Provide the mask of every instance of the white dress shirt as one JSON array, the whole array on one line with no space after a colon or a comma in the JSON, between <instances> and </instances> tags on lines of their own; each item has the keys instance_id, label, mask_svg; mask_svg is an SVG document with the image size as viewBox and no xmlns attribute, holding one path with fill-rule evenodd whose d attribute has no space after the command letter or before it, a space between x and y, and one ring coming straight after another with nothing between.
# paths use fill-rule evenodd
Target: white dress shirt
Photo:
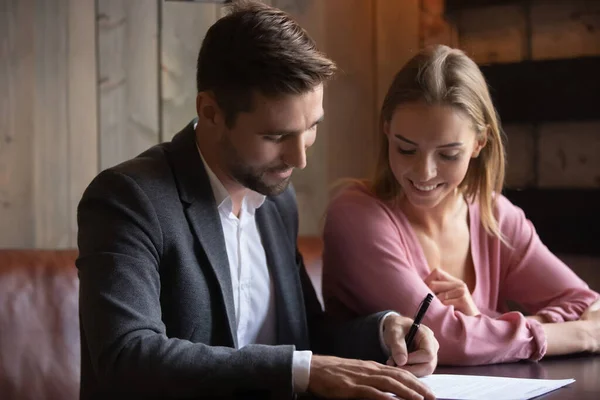
<instances>
[{"instance_id":1,"label":"white dress shirt","mask_svg":"<svg viewBox=\"0 0 600 400\"><path fill-rule=\"evenodd\" d=\"M236 318L238 346L241 348L249 344L263 344L272 345L276 344L276 319L275 296L271 275L267 265L266 256L255 218L255 211L265 202L265 196L250 190L242 201L239 217L233 214L233 202L226 189L207 164L198 147L198 149L208 175L218 209L223 231L230 268ZM308 387L312 351L294 351L292 370L294 388L295 392L305 392Z\"/></svg>"}]
</instances>

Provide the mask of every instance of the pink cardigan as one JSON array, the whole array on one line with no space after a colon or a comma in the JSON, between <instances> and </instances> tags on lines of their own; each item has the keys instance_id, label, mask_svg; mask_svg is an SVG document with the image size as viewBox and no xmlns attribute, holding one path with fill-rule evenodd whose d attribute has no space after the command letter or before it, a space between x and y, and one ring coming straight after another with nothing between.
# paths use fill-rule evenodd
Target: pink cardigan
<instances>
[{"instance_id":1,"label":"pink cardigan","mask_svg":"<svg viewBox=\"0 0 600 400\"><path fill-rule=\"evenodd\" d=\"M539 360L546 352L546 339L541 323L526 318L519 312L507 312L506 300L516 301L531 313L543 316L554 322L575 320L599 297L543 244L522 211L503 196L498 196L496 211L500 229L513 249L505 245L498 239L487 234L481 224L478 204L469 204L469 219L471 239L471 252L475 268L476 282L472 295L474 301L482 314L478 316L467 316L434 298L423 322L433 330L440 344L439 364L470 365L508 362L523 359ZM398 209L391 208L360 187L351 187L339 194L329 206L324 231L323 282L324 301L328 312L341 318L368 314L383 310L395 310L403 315L413 317L419 304L430 290L424 282L430 271L421 247L405 215Z\"/></svg>"}]
</instances>

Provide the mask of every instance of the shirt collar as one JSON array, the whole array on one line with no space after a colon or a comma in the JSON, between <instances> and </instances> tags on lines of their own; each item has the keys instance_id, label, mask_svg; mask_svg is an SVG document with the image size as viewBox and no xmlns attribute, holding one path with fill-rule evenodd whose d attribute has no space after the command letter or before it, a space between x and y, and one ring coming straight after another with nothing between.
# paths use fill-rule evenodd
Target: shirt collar
<instances>
[{"instance_id":1,"label":"shirt collar","mask_svg":"<svg viewBox=\"0 0 600 400\"><path fill-rule=\"evenodd\" d=\"M230 195L222 183L206 162L196 141L197 149L206 171L209 178L209 180L216 203L219 210L225 212L227 216L233 211L233 204ZM264 203L266 196L252 190L248 190L242 201L242 209L252 215L254 215L255 211ZM193 125L195 130L197 123Z\"/></svg>"}]
</instances>

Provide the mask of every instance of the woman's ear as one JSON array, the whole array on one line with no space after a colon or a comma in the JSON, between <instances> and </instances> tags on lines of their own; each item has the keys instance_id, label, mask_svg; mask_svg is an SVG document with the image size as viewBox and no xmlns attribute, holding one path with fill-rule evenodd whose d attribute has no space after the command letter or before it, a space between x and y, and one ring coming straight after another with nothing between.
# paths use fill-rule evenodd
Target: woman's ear
<instances>
[{"instance_id":1,"label":"woman's ear","mask_svg":"<svg viewBox=\"0 0 600 400\"><path fill-rule=\"evenodd\" d=\"M390 123L387 121L383 123L383 131L384 135L389 137L389 135Z\"/></svg>"},{"instance_id":2,"label":"woman's ear","mask_svg":"<svg viewBox=\"0 0 600 400\"><path fill-rule=\"evenodd\" d=\"M473 148L472 158L477 158L479 155L481 151L486 145L490 127L488 125L484 131L477 135L474 150Z\"/></svg>"}]
</instances>

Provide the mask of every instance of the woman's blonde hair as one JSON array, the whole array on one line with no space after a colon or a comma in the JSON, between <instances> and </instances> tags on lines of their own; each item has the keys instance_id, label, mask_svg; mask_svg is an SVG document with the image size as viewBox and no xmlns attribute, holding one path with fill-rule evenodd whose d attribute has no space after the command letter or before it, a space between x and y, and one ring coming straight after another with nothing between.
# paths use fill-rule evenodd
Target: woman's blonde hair
<instances>
[{"instance_id":1,"label":"woman's blonde hair","mask_svg":"<svg viewBox=\"0 0 600 400\"><path fill-rule=\"evenodd\" d=\"M479 200L481 220L485 230L490 234L502 238L494 213L495 193L500 193L503 186L505 170L505 153L502 134L498 118L489 93L486 81L476 63L461 51L442 45L437 45L420 50L396 75L384 99L379 121L379 152L370 189L379 198L385 201L395 202L401 194L401 189L389 166L388 141L384 131L384 125L390 122L395 111L399 105L409 102L422 101L432 105L447 105L463 111L471 119L473 128L478 135L486 135L487 142L477 158L472 158L466 175L459 187L469 201Z\"/></svg>"}]
</instances>

